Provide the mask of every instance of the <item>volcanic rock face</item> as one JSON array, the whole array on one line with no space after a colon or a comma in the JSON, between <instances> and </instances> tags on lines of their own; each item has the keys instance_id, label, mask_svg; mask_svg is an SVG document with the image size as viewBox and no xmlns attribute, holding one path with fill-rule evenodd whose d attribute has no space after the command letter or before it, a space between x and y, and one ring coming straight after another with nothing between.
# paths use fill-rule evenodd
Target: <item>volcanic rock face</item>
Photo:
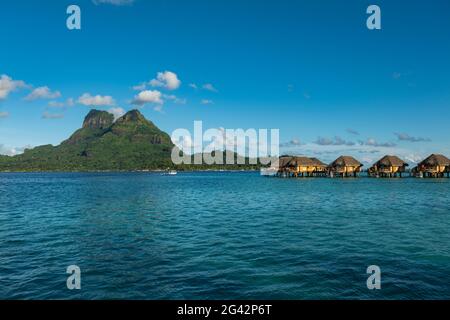
<instances>
[{"instance_id":1,"label":"volcanic rock face","mask_svg":"<svg viewBox=\"0 0 450 320\"><path fill-rule=\"evenodd\" d=\"M83 128L97 129L101 129L102 130L108 128L113 124L114 120L114 116L111 114L105 111L91 110L85 118L85 119L83 123Z\"/></svg>"},{"instance_id":2,"label":"volcanic rock face","mask_svg":"<svg viewBox=\"0 0 450 320\"><path fill-rule=\"evenodd\" d=\"M118 123L123 122L136 122L140 121L142 122L146 121L145 117L137 110L131 110L124 115L118 119Z\"/></svg>"},{"instance_id":3,"label":"volcanic rock face","mask_svg":"<svg viewBox=\"0 0 450 320\"><path fill-rule=\"evenodd\" d=\"M50 145L33 148L14 158L0 159L0 171L3 163L4 168L9 169L58 171L69 170L137 170L166 168L172 166L171 153L173 146L169 135L161 130L137 110L130 111L114 122L113 115L105 111L91 110L85 118L82 127L74 132L70 137L59 145L54 147Z\"/></svg>"}]
</instances>

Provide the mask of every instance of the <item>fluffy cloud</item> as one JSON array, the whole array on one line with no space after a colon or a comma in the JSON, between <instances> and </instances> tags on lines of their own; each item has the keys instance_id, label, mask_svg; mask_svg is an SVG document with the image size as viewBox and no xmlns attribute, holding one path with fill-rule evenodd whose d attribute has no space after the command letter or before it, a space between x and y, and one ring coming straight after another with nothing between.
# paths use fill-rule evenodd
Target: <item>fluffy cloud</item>
<instances>
[{"instance_id":1,"label":"fluffy cloud","mask_svg":"<svg viewBox=\"0 0 450 320\"><path fill-rule=\"evenodd\" d=\"M108 4L117 6L132 5L134 2L134 0L95 0L91 1L96 5L103 4Z\"/></svg>"},{"instance_id":2,"label":"fluffy cloud","mask_svg":"<svg viewBox=\"0 0 450 320\"><path fill-rule=\"evenodd\" d=\"M19 148L12 147L8 147L4 145L0 144L0 155L14 156L22 153L27 149L32 148L32 146L21 147Z\"/></svg>"},{"instance_id":3,"label":"fluffy cloud","mask_svg":"<svg viewBox=\"0 0 450 320\"><path fill-rule=\"evenodd\" d=\"M162 95L160 91L154 90L147 90L141 92L133 98L132 104L141 106L148 103L153 103L161 105L163 104Z\"/></svg>"},{"instance_id":4,"label":"fluffy cloud","mask_svg":"<svg viewBox=\"0 0 450 320\"><path fill-rule=\"evenodd\" d=\"M123 108L119 107L113 107L108 110L109 113L113 114L114 118L114 120L116 120L125 114L125 110Z\"/></svg>"},{"instance_id":5,"label":"fluffy cloud","mask_svg":"<svg viewBox=\"0 0 450 320\"><path fill-rule=\"evenodd\" d=\"M29 95L25 97L25 100L30 101L36 100L39 99L53 99L61 97L61 92L57 91L52 92L49 87L45 86L41 87L39 87L33 90Z\"/></svg>"},{"instance_id":6,"label":"fluffy cloud","mask_svg":"<svg viewBox=\"0 0 450 320\"><path fill-rule=\"evenodd\" d=\"M405 133L394 133L400 141L418 142L430 142L431 140L432 139L421 137L415 137Z\"/></svg>"},{"instance_id":7,"label":"fluffy cloud","mask_svg":"<svg viewBox=\"0 0 450 320\"><path fill-rule=\"evenodd\" d=\"M159 72L157 75L156 79L151 80L149 83L152 87L163 87L169 90L174 90L179 88L181 84L181 82L178 78L178 77L175 73L168 71L164 71L166 72Z\"/></svg>"},{"instance_id":8,"label":"fluffy cloud","mask_svg":"<svg viewBox=\"0 0 450 320\"><path fill-rule=\"evenodd\" d=\"M84 93L80 98L79 96L78 103L79 103L86 106L113 106L116 104L115 103L114 99L110 96L102 96L100 95L92 96L88 93Z\"/></svg>"},{"instance_id":9,"label":"fluffy cloud","mask_svg":"<svg viewBox=\"0 0 450 320\"><path fill-rule=\"evenodd\" d=\"M9 115L9 113L7 112L0 112L0 119L3 118L7 118Z\"/></svg>"},{"instance_id":10,"label":"fluffy cloud","mask_svg":"<svg viewBox=\"0 0 450 320\"><path fill-rule=\"evenodd\" d=\"M2 75L0 78L0 100L5 99L6 99L11 92L16 90L20 88L26 87L26 85L24 81L18 80L14 80L10 77L6 75Z\"/></svg>"},{"instance_id":11,"label":"fluffy cloud","mask_svg":"<svg viewBox=\"0 0 450 320\"><path fill-rule=\"evenodd\" d=\"M17 152L15 148L11 148L7 147L2 144L0 144L0 155L3 155L12 156L16 154L17 154Z\"/></svg>"}]
</instances>

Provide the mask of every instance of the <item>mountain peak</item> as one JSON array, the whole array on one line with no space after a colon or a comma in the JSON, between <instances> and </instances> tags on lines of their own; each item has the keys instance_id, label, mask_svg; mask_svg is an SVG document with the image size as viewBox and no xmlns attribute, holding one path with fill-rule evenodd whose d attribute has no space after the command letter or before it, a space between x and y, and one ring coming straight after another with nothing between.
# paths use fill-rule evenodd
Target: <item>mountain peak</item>
<instances>
[{"instance_id":1,"label":"mountain peak","mask_svg":"<svg viewBox=\"0 0 450 320\"><path fill-rule=\"evenodd\" d=\"M109 127L113 124L114 120L114 116L106 111L103 111L92 109L85 118L83 124L83 128L98 129L105 129Z\"/></svg>"},{"instance_id":2,"label":"mountain peak","mask_svg":"<svg viewBox=\"0 0 450 320\"><path fill-rule=\"evenodd\" d=\"M135 109L129 111L117 120L119 122L130 122L143 121L147 121L146 119L139 110Z\"/></svg>"}]
</instances>

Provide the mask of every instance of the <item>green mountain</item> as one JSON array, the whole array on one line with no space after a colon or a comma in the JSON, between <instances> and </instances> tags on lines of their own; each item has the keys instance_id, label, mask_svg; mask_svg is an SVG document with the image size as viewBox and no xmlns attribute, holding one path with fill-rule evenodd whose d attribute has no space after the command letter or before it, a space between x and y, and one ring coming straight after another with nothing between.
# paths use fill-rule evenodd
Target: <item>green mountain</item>
<instances>
[{"instance_id":1,"label":"green mountain","mask_svg":"<svg viewBox=\"0 0 450 320\"><path fill-rule=\"evenodd\" d=\"M12 157L0 157L0 171L73 171L96 170L137 170L173 167L170 157L173 146L169 135L157 128L152 122L147 120L138 110L132 110L114 122L113 115L105 111L91 110L85 119L82 128L78 130L68 139L57 146L47 145L25 150L23 154Z\"/></svg>"},{"instance_id":2,"label":"green mountain","mask_svg":"<svg viewBox=\"0 0 450 320\"><path fill-rule=\"evenodd\" d=\"M102 171L107 170L116 171L153 170L170 168L180 170L223 169L255 169L259 166L251 165L187 165L175 166L171 160L171 153L174 146L169 135L158 128L137 110L130 111L114 122L113 115L105 111L91 110L84 120L82 127L73 133L71 137L57 146L47 145L39 146L32 149L26 149L24 153L13 157L5 156L0 156L0 171ZM226 153L222 153L224 158ZM235 155L235 160L239 157ZM247 164L248 159L244 159Z\"/></svg>"}]
</instances>

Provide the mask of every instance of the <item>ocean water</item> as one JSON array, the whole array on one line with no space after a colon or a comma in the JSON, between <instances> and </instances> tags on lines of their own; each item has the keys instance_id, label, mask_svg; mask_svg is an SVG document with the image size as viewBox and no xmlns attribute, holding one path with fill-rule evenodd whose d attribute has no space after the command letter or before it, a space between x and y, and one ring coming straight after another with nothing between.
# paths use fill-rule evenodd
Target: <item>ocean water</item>
<instances>
[{"instance_id":1,"label":"ocean water","mask_svg":"<svg viewBox=\"0 0 450 320\"><path fill-rule=\"evenodd\" d=\"M0 174L0 298L9 299L450 299L450 179L325 179L282 179L262 177L257 173L204 172L200 173L180 173L176 176L165 176L155 173L106 173ZM66 286L66 267L77 264L81 269L81 290L68 290ZM378 265L381 269L381 290L367 290L368 265Z\"/></svg>"}]
</instances>

